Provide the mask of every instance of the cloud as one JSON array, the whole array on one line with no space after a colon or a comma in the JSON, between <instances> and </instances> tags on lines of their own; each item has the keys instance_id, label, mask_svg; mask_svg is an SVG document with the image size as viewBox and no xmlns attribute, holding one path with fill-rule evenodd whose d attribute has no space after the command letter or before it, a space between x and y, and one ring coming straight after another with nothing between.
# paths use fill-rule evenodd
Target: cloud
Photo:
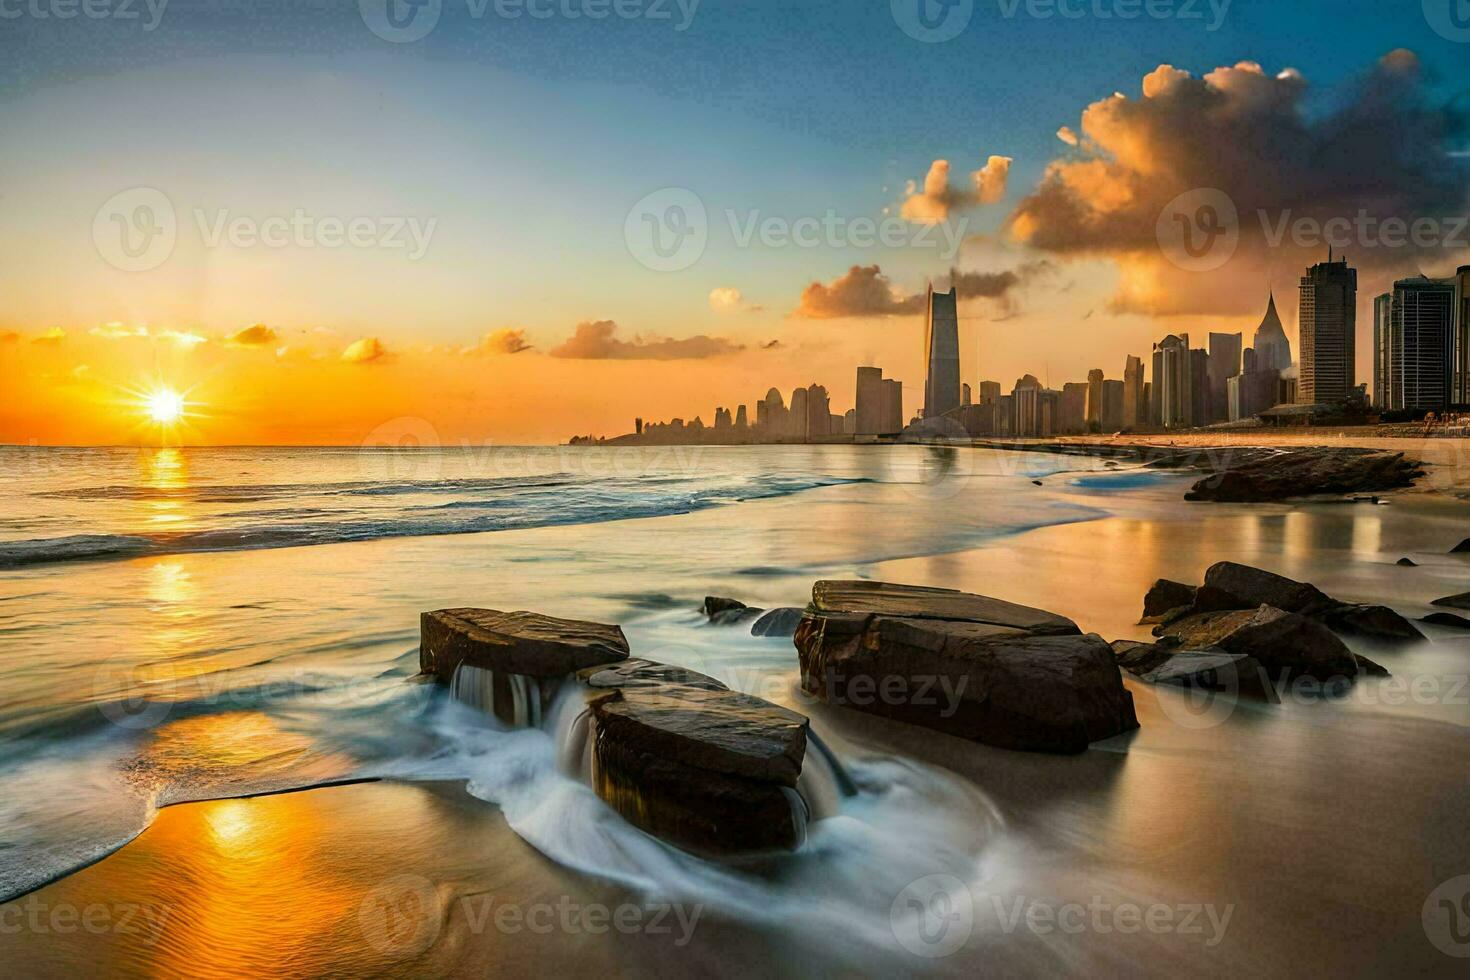
<instances>
[{"instance_id":1,"label":"cloud","mask_svg":"<svg viewBox=\"0 0 1470 980\"><path fill-rule=\"evenodd\" d=\"M475 353L493 355L513 355L532 349L532 345L527 341L524 330L515 328L503 328L485 334L478 344L465 349L465 353Z\"/></svg>"},{"instance_id":2,"label":"cloud","mask_svg":"<svg viewBox=\"0 0 1470 980\"><path fill-rule=\"evenodd\" d=\"M88 331L90 335L106 339L122 339L149 336L149 329L145 326L130 328L119 322L110 322L101 326L92 328Z\"/></svg>"},{"instance_id":3,"label":"cloud","mask_svg":"<svg viewBox=\"0 0 1470 980\"><path fill-rule=\"evenodd\" d=\"M1077 147L1049 164L1038 187L1019 203L1007 222L1013 238L1056 255L1112 258L1122 270L1112 309L1153 314L1250 312L1260 305L1259 291L1238 288L1248 278L1263 284L1268 267L1296 269L1307 261L1326 258L1327 241L1296 242L1272 234L1283 219L1355 219L1361 210L1379 221L1396 217L1410 226L1419 218L1451 219L1464 213L1470 190L1470 164L1453 156L1450 143L1463 131L1463 119L1432 105L1415 55L1402 49L1389 54L1349 87L1334 109L1307 112L1322 103L1299 72L1289 68L1272 76L1252 61L1217 69L1199 78L1165 63L1143 78L1140 98L1117 93L1089 105L1081 117L1081 140L1065 126L1058 136ZM1227 194L1238 215L1239 241L1229 265L1215 273L1190 273L1171 262L1160 248L1158 224L1167 207L1183 193L1209 188ZM1413 271L1421 259L1448 260L1446 248L1387 247L1354 231L1347 252L1358 268Z\"/></svg>"},{"instance_id":4,"label":"cloud","mask_svg":"<svg viewBox=\"0 0 1470 980\"><path fill-rule=\"evenodd\" d=\"M387 356L387 350L377 337L365 337L351 343L342 353L340 357L343 362L362 364L376 362Z\"/></svg>"},{"instance_id":5,"label":"cloud","mask_svg":"<svg viewBox=\"0 0 1470 980\"><path fill-rule=\"evenodd\" d=\"M803 292L794 316L807 319L871 318L920 314L926 309L927 297L923 291L908 296L897 289L876 265L854 267L829 285L816 282L809 284ZM1054 268L1048 260L1038 260L1024 264L1016 269L997 272L969 272L952 269L948 276L948 284L958 289L962 301L976 298L1007 299L1013 289L1029 279Z\"/></svg>"},{"instance_id":6,"label":"cloud","mask_svg":"<svg viewBox=\"0 0 1470 980\"><path fill-rule=\"evenodd\" d=\"M207 337L185 331L166 330L158 334L159 338L169 340L184 348L192 348L207 342Z\"/></svg>"},{"instance_id":7,"label":"cloud","mask_svg":"<svg viewBox=\"0 0 1470 980\"><path fill-rule=\"evenodd\" d=\"M58 345L66 338L66 331L58 327L54 327L32 338L32 343L44 345Z\"/></svg>"},{"instance_id":8,"label":"cloud","mask_svg":"<svg viewBox=\"0 0 1470 980\"><path fill-rule=\"evenodd\" d=\"M271 345L279 339L278 333L273 329L263 324L257 324L240 330L227 339L227 345L237 347L253 347Z\"/></svg>"},{"instance_id":9,"label":"cloud","mask_svg":"<svg viewBox=\"0 0 1470 980\"><path fill-rule=\"evenodd\" d=\"M1079 142L1077 135L1070 127L1064 125L1058 129L1056 135L1059 140L1071 146L1077 146Z\"/></svg>"},{"instance_id":10,"label":"cloud","mask_svg":"<svg viewBox=\"0 0 1470 980\"><path fill-rule=\"evenodd\" d=\"M717 287L709 293L709 304L712 309L718 312L737 312L758 313L764 310L763 306L747 303L739 289L732 287Z\"/></svg>"},{"instance_id":11,"label":"cloud","mask_svg":"<svg viewBox=\"0 0 1470 980\"><path fill-rule=\"evenodd\" d=\"M618 339L615 335L619 327L613 320L587 321L577 324L573 336L549 352L552 357L575 359L635 359L658 360L697 359L719 356L743 349L741 345L736 344L725 338L700 335L682 339L636 336L630 341Z\"/></svg>"},{"instance_id":12,"label":"cloud","mask_svg":"<svg viewBox=\"0 0 1470 980\"><path fill-rule=\"evenodd\" d=\"M0 342L5 344L18 342L20 335L17 331L0 331Z\"/></svg>"},{"instance_id":13,"label":"cloud","mask_svg":"<svg viewBox=\"0 0 1470 980\"><path fill-rule=\"evenodd\" d=\"M934 160L924 180L922 190L910 181L901 209L902 217L915 223L936 224L947 220L951 212L997 202L1004 196L1012 158L992 154L983 167L970 174L970 189L950 187L950 163L946 160Z\"/></svg>"}]
</instances>

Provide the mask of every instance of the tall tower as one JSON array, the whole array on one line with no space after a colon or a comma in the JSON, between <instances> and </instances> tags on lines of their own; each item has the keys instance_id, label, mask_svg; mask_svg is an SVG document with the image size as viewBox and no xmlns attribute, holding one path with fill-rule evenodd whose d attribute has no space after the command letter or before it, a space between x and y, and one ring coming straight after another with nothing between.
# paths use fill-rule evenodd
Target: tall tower
<instances>
[{"instance_id":1,"label":"tall tower","mask_svg":"<svg viewBox=\"0 0 1470 980\"><path fill-rule=\"evenodd\" d=\"M926 359L927 367L924 414L925 418L936 418L961 406L957 302L957 290L953 288L947 293L935 293L931 287L928 291L928 304L926 320Z\"/></svg>"},{"instance_id":2,"label":"tall tower","mask_svg":"<svg viewBox=\"0 0 1470 980\"><path fill-rule=\"evenodd\" d=\"M1254 335L1253 345L1256 355L1258 369L1274 369L1282 372L1292 366L1290 346L1274 303L1274 292L1268 295L1268 307L1264 316Z\"/></svg>"},{"instance_id":3,"label":"tall tower","mask_svg":"<svg viewBox=\"0 0 1470 980\"><path fill-rule=\"evenodd\" d=\"M1453 400L1456 285L1451 281L1439 281L1418 277L1396 281L1393 292L1374 299L1374 402L1385 410L1444 410Z\"/></svg>"},{"instance_id":4,"label":"tall tower","mask_svg":"<svg viewBox=\"0 0 1470 980\"><path fill-rule=\"evenodd\" d=\"M1332 261L1329 255L1329 261L1310 267L1300 281L1299 334L1300 354L1300 374L1297 401L1303 404L1337 404L1345 401L1355 386L1356 293L1357 283L1356 270L1349 267L1346 259Z\"/></svg>"}]
</instances>

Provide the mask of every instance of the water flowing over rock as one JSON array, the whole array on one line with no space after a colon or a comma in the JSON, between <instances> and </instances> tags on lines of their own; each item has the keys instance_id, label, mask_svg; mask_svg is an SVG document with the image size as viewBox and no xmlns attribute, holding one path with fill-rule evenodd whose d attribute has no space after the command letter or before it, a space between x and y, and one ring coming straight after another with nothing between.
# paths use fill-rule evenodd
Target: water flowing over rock
<instances>
[{"instance_id":1,"label":"water flowing over rock","mask_svg":"<svg viewBox=\"0 0 1470 980\"><path fill-rule=\"evenodd\" d=\"M504 612L488 609L458 608L421 613L420 670L447 683L461 663L495 671L541 678L560 678L586 668L625 659L629 653L628 643L619 626L555 618L531 612Z\"/></svg>"},{"instance_id":2,"label":"water flowing over rock","mask_svg":"<svg viewBox=\"0 0 1470 980\"><path fill-rule=\"evenodd\" d=\"M732 691L713 679L676 668L637 660L584 675L592 693L588 701L595 729L592 780L599 795L631 823L656 836L694 851L719 853L792 848L802 843L811 809L797 789L806 752L809 723L805 717L752 696Z\"/></svg>"},{"instance_id":3,"label":"water flowing over rock","mask_svg":"<svg viewBox=\"0 0 1470 980\"><path fill-rule=\"evenodd\" d=\"M963 592L873 582L825 581L814 584L812 600L793 638L800 656L803 689L832 705L854 708L1005 748L1061 752L1082 752L1090 743L1137 727L1131 696L1123 686L1109 645L1096 635L1082 635L1073 622L1054 613Z\"/></svg>"},{"instance_id":4,"label":"water flowing over rock","mask_svg":"<svg viewBox=\"0 0 1470 980\"><path fill-rule=\"evenodd\" d=\"M757 636L792 637L804 614L801 609L793 607L779 607L763 613L751 626L751 634Z\"/></svg>"},{"instance_id":5,"label":"water flowing over rock","mask_svg":"<svg viewBox=\"0 0 1470 980\"><path fill-rule=\"evenodd\" d=\"M1204 584L1195 590L1189 603L1163 611L1160 607L1183 596L1187 587L1161 580L1146 595L1142 622L1154 622L1166 626L1185 617L1205 613L1255 609L1266 606L1310 618L1341 634L1358 637L1386 645L1397 645L1425 640L1423 634L1402 615L1382 605L1348 603L1329 597L1314 586L1261 569L1226 560L1215 564L1206 571ZM1155 635L1165 635L1156 627Z\"/></svg>"}]
</instances>

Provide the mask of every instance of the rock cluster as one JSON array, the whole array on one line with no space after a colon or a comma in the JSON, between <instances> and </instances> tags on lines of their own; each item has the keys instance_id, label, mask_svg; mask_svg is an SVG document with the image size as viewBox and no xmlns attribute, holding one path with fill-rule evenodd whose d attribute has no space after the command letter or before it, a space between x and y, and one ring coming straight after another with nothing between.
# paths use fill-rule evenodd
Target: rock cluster
<instances>
[{"instance_id":1,"label":"rock cluster","mask_svg":"<svg viewBox=\"0 0 1470 980\"><path fill-rule=\"evenodd\" d=\"M751 621L750 634L757 636L789 637L793 635L803 611L794 607L779 607L768 610L748 606L736 599L708 596L704 600L701 610L712 625L739 625Z\"/></svg>"},{"instance_id":2,"label":"rock cluster","mask_svg":"<svg viewBox=\"0 0 1470 980\"><path fill-rule=\"evenodd\" d=\"M528 697L540 699L543 709L561 684L578 681L584 686L592 728L592 783L598 794L632 824L667 841L691 850L730 853L794 847L804 838L808 809L796 789L806 753L808 719L755 697L733 692L714 679L681 668L630 658L627 642L618 626L483 609L452 609L422 613L420 659L423 672L444 683L459 683L468 671L492 692L477 702L513 724L535 723L540 711L522 712Z\"/></svg>"},{"instance_id":3,"label":"rock cluster","mask_svg":"<svg viewBox=\"0 0 1470 980\"><path fill-rule=\"evenodd\" d=\"M1123 686L1109 645L1096 635L1083 635L1071 620L1053 613L959 591L860 581L818 581L794 639L799 654L803 689L829 704L853 708L1004 748L1079 753L1091 743L1137 727L1131 696Z\"/></svg>"}]
</instances>

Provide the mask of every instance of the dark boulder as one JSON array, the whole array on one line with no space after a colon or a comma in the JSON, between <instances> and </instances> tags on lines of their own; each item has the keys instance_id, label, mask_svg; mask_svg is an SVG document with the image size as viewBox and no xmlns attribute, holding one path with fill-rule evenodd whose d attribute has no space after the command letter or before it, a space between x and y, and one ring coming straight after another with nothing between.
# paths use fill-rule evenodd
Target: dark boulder
<instances>
[{"instance_id":1,"label":"dark boulder","mask_svg":"<svg viewBox=\"0 0 1470 980\"><path fill-rule=\"evenodd\" d=\"M1425 640L1424 635L1404 617L1385 606L1366 604L1342 604L1320 614L1317 618L1330 628L1340 634L1359 637L1384 644L1395 645Z\"/></svg>"},{"instance_id":2,"label":"dark boulder","mask_svg":"<svg viewBox=\"0 0 1470 980\"><path fill-rule=\"evenodd\" d=\"M1450 550L1450 554L1466 553L1470 553L1470 538L1467 538Z\"/></svg>"},{"instance_id":3,"label":"dark boulder","mask_svg":"<svg viewBox=\"0 0 1470 980\"><path fill-rule=\"evenodd\" d=\"M1331 630L1316 620L1277 608L1263 605L1256 609L1194 614L1155 629L1155 633L1177 647L1192 650L1217 648L1225 652L1253 657L1276 680L1304 676L1325 680L1357 676L1361 670L1358 659Z\"/></svg>"},{"instance_id":4,"label":"dark boulder","mask_svg":"<svg viewBox=\"0 0 1470 980\"><path fill-rule=\"evenodd\" d=\"M819 582L794 639L800 658L803 689L827 703L872 713L1004 748L1079 753L1091 743L1137 727L1131 696L1123 686L1110 647L1097 635L1082 635L1071 621L1051 613L966 593L878 583Z\"/></svg>"},{"instance_id":5,"label":"dark boulder","mask_svg":"<svg viewBox=\"0 0 1470 980\"><path fill-rule=\"evenodd\" d=\"M803 615L803 610L792 607L779 607L763 613L751 626L751 634L757 636L792 637Z\"/></svg>"},{"instance_id":6,"label":"dark boulder","mask_svg":"<svg viewBox=\"0 0 1470 980\"><path fill-rule=\"evenodd\" d=\"M1144 608L1141 623L1159 622L1173 610L1190 607L1194 603L1196 591L1195 587L1165 579L1158 579L1145 595Z\"/></svg>"},{"instance_id":7,"label":"dark boulder","mask_svg":"<svg viewBox=\"0 0 1470 980\"><path fill-rule=\"evenodd\" d=\"M1235 562L1223 561L1212 565L1206 572L1205 585L1235 598L1235 604L1229 608L1242 609L1267 605L1289 612L1305 615L1313 615L1332 607L1337 603L1311 584L1299 582L1277 574Z\"/></svg>"},{"instance_id":8,"label":"dark boulder","mask_svg":"<svg viewBox=\"0 0 1470 980\"><path fill-rule=\"evenodd\" d=\"M729 598L707 596L700 609L712 625L734 625L754 619L762 614L764 610L748 606L740 601Z\"/></svg>"},{"instance_id":9,"label":"dark boulder","mask_svg":"<svg viewBox=\"0 0 1470 980\"><path fill-rule=\"evenodd\" d=\"M447 684L461 664L502 673L537 678L560 678L585 668L626 659L629 652L628 642L619 626L562 619L524 611L504 612L489 609L457 608L421 613L420 670Z\"/></svg>"},{"instance_id":10,"label":"dark boulder","mask_svg":"<svg viewBox=\"0 0 1470 980\"><path fill-rule=\"evenodd\" d=\"M1402 557L1395 563L1399 566L1404 567L1418 567L1418 563L1407 557Z\"/></svg>"},{"instance_id":11,"label":"dark boulder","mask_svg":"<svg viewBox=\"0 0 1470 980\"><path fill-rule=\"evenodd\" d=\"M1114 641L1112 647L1119 666L1148 683L1170 683L1190 687L1257 689L1262 686L1262 671L1259 663L1250 655L1219 650L1187 650L1170 644L1133 641Z\"/></svg>"},{"instance_id":12,"label":"dark boulder","mask_svg":"<svg viewBox=\"0 0 1470 980\"><path fill-rule=\"evenodd\" d=\"M1384 491L1409 487L1424 474L1421 464L1401 454L1354 448L1307 447L1285 451L1252 452L1245 450L1218 460L1214 474L1199 481L1185 495L1185 500L1224 502L1267 502L1320 494L1346 495Z\"/></svg>"},{"instance_id":13,"label":"dark boulder","mask_svg":"<svg viewBox=\"0 0 1470 980\"><path fill-rule=\"evenodd\" d=\"M1433 601L1431 605L1461 609L1470 609L1470 593L1463 593L1455 595L1441 598Z\"/></svg>"},{"instance_id":14,"label":"dark boulder","mask_svg":"<svg viewBox=\"0 0 1470 980\"><path fill-rule=\"evenodd\" d=\"M1439 626L1460 629L1470 629L1470 619L1452 613L1436 612L1421 618L1423 622Z\"/></svg>"},{"instance_id":15,"label":"dark boulder","mask_svg":"<svg viewBox=\"0 0 1470 980\"><path fill-rule=\"evenodd\" d=\"M808 723L805 717L755 697L731 691L713 679L681 669L639 660L584 675L593 692L589 702L595 725L593 780L596 792L629 822L660 838L697 852L722 853L794 848L804 836L805 809L795 789L805 756Z\"/></svg>"}]
</instances>

